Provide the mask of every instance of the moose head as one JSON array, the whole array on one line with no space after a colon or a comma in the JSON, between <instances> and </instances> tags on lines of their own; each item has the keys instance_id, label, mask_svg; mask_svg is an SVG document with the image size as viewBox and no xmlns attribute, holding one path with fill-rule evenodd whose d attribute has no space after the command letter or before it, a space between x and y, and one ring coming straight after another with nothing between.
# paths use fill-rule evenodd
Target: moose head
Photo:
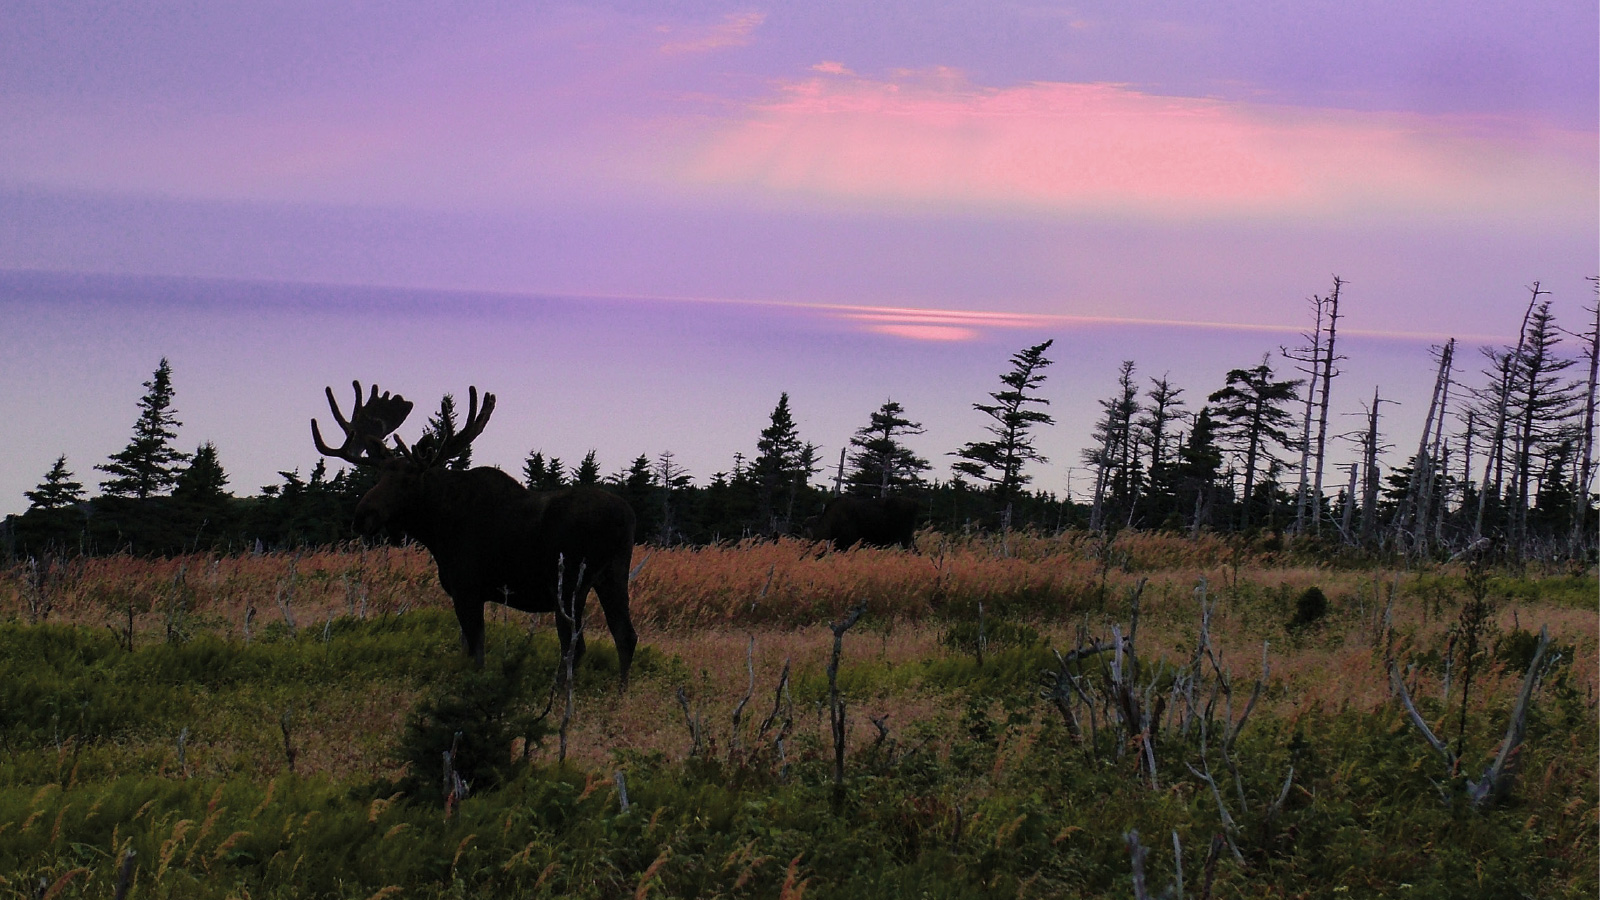
<instances>
[{"instance_id":1,"label":"moose head","mask_svg":"<svg viewBox=\"0 0 1600 900\"><path fill-rule=\"evenodd\" d=\"M452 435L427 435L413 447L394 435L392 449L384 442L409 416L414 404L400 395L379 391L377 384L372 385L369 396L363 401L361 383L354 380L355 402L348 420L342 413L331 388L324 388L334 420L346 434L343 445L335 449L324 441L316 418L311 420L314 443L320 453L363 467L376 469L380 476L376 485L365 494L357 506L354 525L358 532L369 535L406 517L419 499L423 474L466 452L475 438L480 434L495 408L495 395L485 392L481 410L476 387L469 387L469 409L464 427Z\"/></svg>"}]
</instances>

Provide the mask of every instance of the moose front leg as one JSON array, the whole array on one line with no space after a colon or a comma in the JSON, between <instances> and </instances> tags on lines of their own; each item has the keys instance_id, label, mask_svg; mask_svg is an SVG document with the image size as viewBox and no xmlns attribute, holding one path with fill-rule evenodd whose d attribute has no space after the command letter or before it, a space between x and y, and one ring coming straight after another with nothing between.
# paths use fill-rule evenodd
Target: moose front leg
<instances>
[{"instance_id":1,"label":"moose front leg","mask_svg":"<svg viewBox=\"0 0 1600 900\"><path fill-rule=\"evenodd\" d=\"M452 598L460 629L460 638L463 651L474 660L475 666L482 668L485 663L485 635L484 602L480 600L467 600Z\"/></svg>"}]
</instances>

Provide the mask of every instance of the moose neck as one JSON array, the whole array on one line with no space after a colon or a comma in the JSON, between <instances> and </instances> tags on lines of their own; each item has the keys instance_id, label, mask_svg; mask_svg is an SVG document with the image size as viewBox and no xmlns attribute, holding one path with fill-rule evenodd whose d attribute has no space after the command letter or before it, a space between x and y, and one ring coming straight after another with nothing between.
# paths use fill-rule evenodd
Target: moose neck
<instances>
[{"instance_id":1,"label":"moose neck","mask_svg":"<svg viewBox=\"0 0 1600 900\"><path fill-rule=\"evenodd\" d=\"M525 497L527 492L520 484L499 469L479 467L464 472L439 468L428 469L420 477L416 497L395 523L409 536L429 549L436 558L455 555L484 531L486 525L501 516L507 501Z\"/></svg>"},{"instance_id":2,"label":"moose neck","mask_svg":"<svg viewBox=\"0 0 1600 900\"><path fill-rule=\"evenodd\" d=\"M406 534L429 549L436 557L449 550L449 546L461 533L460 522L471 514L469 498L459 483L463 473L438 468L425 471L420 476L415 498L397 518L395 523Z\"/></svg>"}]
</instances>

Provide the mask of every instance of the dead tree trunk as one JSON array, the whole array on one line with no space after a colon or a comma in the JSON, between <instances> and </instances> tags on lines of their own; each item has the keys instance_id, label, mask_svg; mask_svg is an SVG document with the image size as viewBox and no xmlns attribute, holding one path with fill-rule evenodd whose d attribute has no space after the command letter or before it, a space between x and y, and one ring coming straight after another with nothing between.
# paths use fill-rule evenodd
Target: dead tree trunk
<instances>
[{"instance_id":1,"label":"dead tree trunk","mask_svg":"<svg viewBox=\"0 0 1600 900\"><path fill-rule=\"evenodd\" d=\"M1583 422L1580 437L1580 451L1571 530L1571 541L1575 549L1583 545L1585 524L1589 507L1591 483L1594 475L1594 456L1597 392L1597 378L1600 374L1600 297L1592 310L1595 314L1595 324L1589 334L1576 336L1589 340L1585 351L1589 364L1586 386ZM1596 291L1600 295L1600 278L1590 278L1595 285Z\"/></svg>"},{"instance_id":2,"label":"dead tree trunk","mask_svg":"<svg viewBox=\"0 0 1600 900\"><path fill-rule=\"evenodd\" d=\"M1364 477L1360 541L1364 545L1371 541L1376 525L1376 503L1379 489L1378 456L1379 442L1378 424L1380 399L1378 390L1375 386L1372 404L1369 410L1368 428L1363 438L1363 473Z\"/></svg>"},{"instance_id":3,"label":"dead tree trunk","mask_svg":"<svg viewBox=\"0 0 1600 900\"><path fill-rule=\"evenodd\" d=\"M1359 463L1350 463L1350 468L1348 485L1345 494L1345 502L1341 521L1339 525L1342 538L1348 544L1356 543L1352 532L1354 510L1357 504L1356 497L1358 482L1358 473L1361 467Z\"/></svg>"},{"instance_id":4,"label":"dead tree trunk","mask_svg":"<svg viewBox=\"0 0 1600 900\"><path fill-rule=\"evenodd\" d=\"M1433 530L1435 538L1442 538L1441 528L1446 498L1442 494L1447 491L1448 449L1444 444L1443 425L1448 404L1451 384L1451 366L1455 341L1452 337L1445 348L1445 355L1451 358L1441 362L1443 373L1443 381L1440 391L1440 407L1434 423L1434 434L1429 452L1430 464L1422 485L1419 500L1420 520L1416 530L1419 553L1426 553L1429 531ZM1441 496L1436 497L1436 486Z\"/></svg>"},{"instance_id":5,"label":"dead tree trunk","mask_svg":"<svg viewBox=\"0 0 1600 900\"><path fill-rule=\"evenodd\" d=\"M1528 324L1541 293L1539 281L1532 285L1532 294L1520 326L1518 341L1514 351L1500 361L1500 388L1495 396L1495 426L1485 465L1483 480L1480 487L1478 508L1474 524L1473 534L1474 542L1482 536L1487 499L1491 489L1491 478L1495 495L1500 495L1504 443L1506 438L1508 407L1512 389L1512 380L1515 368L1522 355Z\"/></svg>"},{"instance_id":6,"label":"dead tree trunk","mask_svg":"<svg viewBox=\"0 0 1600 900\"><path fill-rule=\"evenodd\" d=\"M1311 346L1291 350L1279 348L1286 358L1309 365L1295 367L1309 376L1309 386L1305 400L1301 439L1300 476L1297 497L1295 531L1319 530L1321 525L1323 479L1331 379L1335 374L1335 344L1339 296L1343 281L1335 275L1333 290L1328 297L1312 296L1314 327L1310 335L1303 334ZM1313 430L1313 416L1317 424Z\"/></svg>"},{"instance_id":7,"label":"dead tree trunk","mask_svg":"<svg viewBox=\"0 0 1600 900\"><path fill-rule=\"evenodd\" d=\"M1325 464L1325 452L1329 415L1332 378L1339 374L1334 365L1336 360L1340 359L1335 350L1340 294L1343 281L1335 274L1332 292L1328 299L1328 332L1324 350L1319 401L1319 420L1317 432L1312 493L1314 501L1312 516L1313 531L1320 528L1322 508L1321 502Z\"/></svg>"},{"instance_id":8,"label":"dead tree trunk","mask_svg":"<svg viewBox=\"0 0 1600 900\"><path fill-rule=\"evenodd\" d=\"M1436 464L1436 446L1430 453L1430 443L1435 443L1433 436L1436 418L1441 422L1444 414L1442 403L1447 398L1454 344L1453 338L1440 350L1438 372L1407 486L1407 490L1395 518L1394 531L1397 539L1409 538L1413 549L1420 551L1427 525L1426 493Z\"/></svg>"},{"instance_id":9,"label":"dead tree trunk","mask_svg":"<svg viewBox=\"0 0 1600 900\"><path fill-rule=\"evenodd\" d=\"M1316 392L1321 364L1324 307L1325 302L1319 295L1311 297L1314 325L1311 334L1301 333L1310 345L1293 350L1280 346L1280 352L1286 359L1306 365L1297 365L1296 369L1310 376L1310 387L1305 394L1300 445L1299 480L1296 496L1296 514L1294 532L1299 535L1305 533L1310 496L1310 482L1312 446L1311 433L1313 415L1316 408Z\"/></svg>"}]
</instances>

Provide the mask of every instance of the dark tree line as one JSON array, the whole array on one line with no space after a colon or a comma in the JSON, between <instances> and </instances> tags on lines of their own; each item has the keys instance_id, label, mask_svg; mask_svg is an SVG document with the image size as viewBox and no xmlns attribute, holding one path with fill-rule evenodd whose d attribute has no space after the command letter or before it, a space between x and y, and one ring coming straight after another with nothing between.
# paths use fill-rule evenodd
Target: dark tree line
<instances>
[{"instance_id":1,"label":"dark tree line","mask_svg":"<svg viewBox=\"0 0 1600 900\"><path fill-rule=\"evenodd\" d=\"M1594 322L1580 333L1558 327L1547 293L1534 284L1515 344L1481 349L1485 363L1476 384L1461 384L1454 340L1436 349L1435 384L1415 452L1402 464L1389 465L1380 391L1363 404L1363 426L1345 435L1329 434L1341 279L1327 297L1313 297L1305 347L1279 350L1306 378L1281 377L1267 354L1254 366L1229 370L1197 409L1168 375L1141 378L1134 360L1123 361L1082 458L1094 477L1085 502L1031 489L1027 465L1047 461L1036 445L1038 430L1054 424L1044 392L1051 340L1018 351L987 401L972 404L988 437L953 450L950 480L929 479L931 464L906 443L925 429L892 397L870 412L826 472L817 445L803 439L785 392L747 453L735 452L730 466L697 483L667 450L606 475L592 449L575 466L534 448L519 473L529 489L550 490L569 484L597 485L627 498L637 514L639 538L663 544L703 543L808 534L810 524L835 492L864 497L909 496L921 503L923 523L942 531L1084 528L1289 534L1370 551L1442 555L1489 544L1513 553L1593 557L1596 526L1594 498L1596 381L1600 366L1600 307L1585 307ZM307 476L288 470L254 497L235 497L214 444L179 452L171 367L163 358L141 398L130 444L97 468L108 476L92 500L61 455L28 497L30 508L0 528L0 550L10 553L223 550L330 544L347 540L354 507L371 484L371 474L353 468L330 474L320 460ZM454 398L446 394L417 445L448 441L457 428ZM1324 487L1328 447L1341 440L1357 454L1342 485Z\"/></svg>"},{"instance_id":2,"label":"dark tree line","mask_svg":"<svg viewBox=\"0 0 1600 900\"><path fill-rule=\"evenodd\" d=\"M1509 556L1594 558L1597 517L1593 491L1596 388L1600 362L1600 305L1584 307L1593 322L1581 333L1559 328L1546 293L1535 283L1514 345L1482 348L1487 364L1477 385L1459 385L1455 340L1433 349L1438 366L1416 451L1403 463L1386 467L1385 454L1393 448L1382 430L1383 399L1376 388L1364 412L1365 427L1343 437L1359 456L1348 468L1348 484L1331 492L1323 488L1332 382L1337 375L1335 340L1341 279L1327 298L1314 297L1306 347L1281 351L1308 379L1280 379L1269 356L1252 368L1231 370L1203 407L1188 414L1181 394L1165 377L1150 380L1142 395L1134 361L1124 361L1083 458L1095 475L1088 522L1092 529L1151 528L1289 533L1372 551L1435 555L1492 547ZM1563 351L1564 338L1577 343L1576 355Z\"/></svg>"}]
</instances>

